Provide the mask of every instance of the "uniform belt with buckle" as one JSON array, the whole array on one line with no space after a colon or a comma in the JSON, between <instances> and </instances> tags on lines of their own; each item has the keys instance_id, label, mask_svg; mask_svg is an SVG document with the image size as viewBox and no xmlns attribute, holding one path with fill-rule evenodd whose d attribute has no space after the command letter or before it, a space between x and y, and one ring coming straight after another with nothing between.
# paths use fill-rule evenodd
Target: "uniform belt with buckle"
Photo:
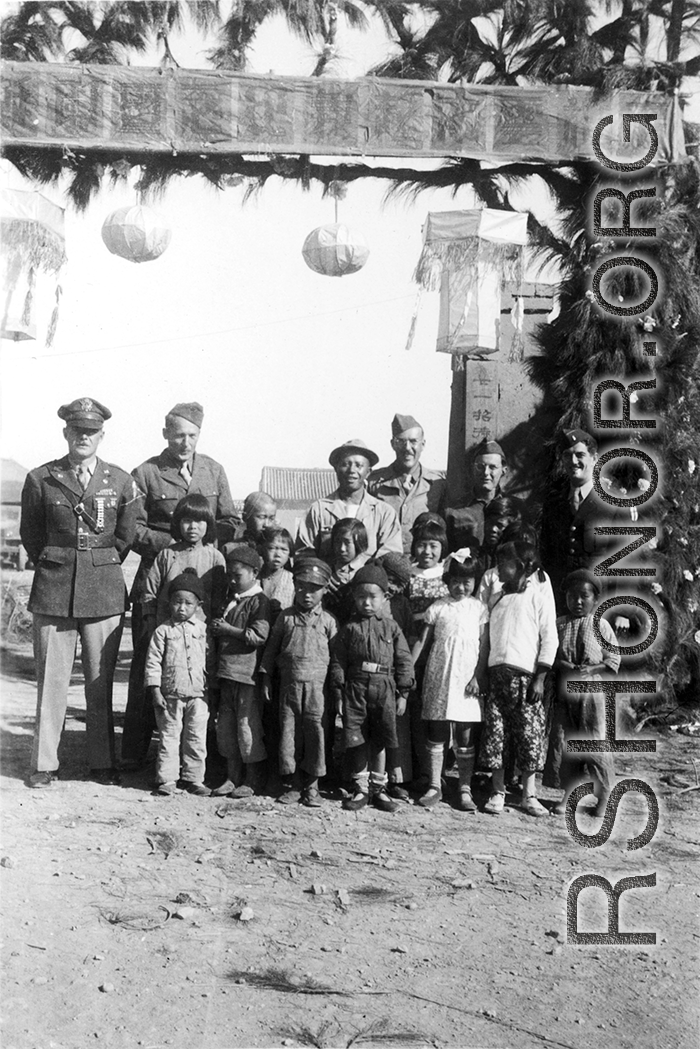
<instances>
[{"instance_id":1,"label":"uniform belt with buckle","mask_svg":"<svg viewBox=\"0 0 700 1049\"><path fill-rule=\"evenodd\" d=\"M359 668L361 672L366 673L382 674L387 675L391 673L391 668L385 665L372 662L363 661Z\"/></svg>"},{"instance_id":2,"label":"uniform belt with buckle","mask_svg":"<svg viewBox=\"0 0 700 1049\"><path fill-rule=\"evenodd\" d=\"M46 543L47 546L62 547L84 551L96 548L109 548L114 546L115 542L115 537L111 533L95 535L88 533L82 532L74 535L58 534L48 535Z\"/></svg>"}]
</instances>

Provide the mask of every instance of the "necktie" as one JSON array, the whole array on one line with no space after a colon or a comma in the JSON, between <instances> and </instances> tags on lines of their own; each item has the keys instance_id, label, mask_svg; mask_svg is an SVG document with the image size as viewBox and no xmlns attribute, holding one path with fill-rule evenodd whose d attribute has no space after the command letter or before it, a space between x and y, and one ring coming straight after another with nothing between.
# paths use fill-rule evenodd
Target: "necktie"
<instances>
[{"instance_id":1,"label":"necktie","mask_svg":"<svg viewBox=\"0 0 700 1049\"><path fill-rule=\"evenodd\" d=\"M581 501L581 493L579 488L574 488L571 494L570 503L572 511L576 513L580 505Z\"/></svg>"},{"instance_id":2,"label":"necktie","mask_svg":"<svg viewBox=\"0 0 700 1049\"><path fill-rule=\"evenodd\" d=\"M188 487L189 487L191 480L191 472L188 463L183 463L179 471L180 476L182 477Z\"/></svg>"},{"instance_id":3,"label":"necktie","mask_svg":"<svg viewBox=\"0 0 700 1049\"><path fill-rule=\"evenodd\" d=\"M77 479L83 491L85 491L90 481L90 475L87 467L80 463L76 468L76 473Z\"/></svg>"}]
</instances>

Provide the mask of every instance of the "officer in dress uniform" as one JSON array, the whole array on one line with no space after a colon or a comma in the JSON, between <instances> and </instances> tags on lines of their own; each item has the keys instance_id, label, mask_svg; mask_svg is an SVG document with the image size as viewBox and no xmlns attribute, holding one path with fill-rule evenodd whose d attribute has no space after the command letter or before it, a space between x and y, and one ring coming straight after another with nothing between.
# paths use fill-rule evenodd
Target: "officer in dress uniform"
<instances>
[{"instance_id":1,"label":"officer in dress uniform","mask_svg":"<svg viewBox=\"0 0 700 1049\"><path fill-rule=\"evenodd\" d=\"M144 762L155 726L155 719L151 701L144 688L145 661L150 637L144 626L141 607L147 573L160 551L175 541L170 533L171 520L177 503L188 494L200 494L206 497L215 517L219 547L233 539L236 529L243 524L235 513L226 473L219 463L196 451L204 415L203 407L197 402L177 403L166 415L162 433L168 445L160 454L150 458L133 470L132 474L145 497L140 509L133 548L142 558L132 589L132 632L134 652L130 673L128 697L122 741L122 762L125 767L137 768Z\"/></svg>"},{"instance_id":2,"label":"officer in dress uniform","mask_svg":"<svg viewBox=\"0 0 700 1049\"><path fill-rule=\"evenodd\" d=\"M540 551L543 567L550 576L558 610L562 614L566 612L565 596L561 589L564 578L571 572L582 568L591 570L610 553L611 537L596 535L596 526L626 525L636 518L636 512L619 509L604 502L595 491L593 474L598 455L597 443L594 436L579 428L566 431L561 435L558 444L559 459L568 483L555 491L543 510ZM604 596L610 596L612 589L609 580L601 580L604 586Z\"/></svg>"},{"instance_id":3,"label":"officer in dress uniform","mask_svg":"<svg viewBox=\"0 0 700 1049\"><path fill-rule=\"evenodd\" d=\"M116 767L112 705L112 688L127 602L127 593L121 565L133 540L142 499L137 485L127 472L96 457L97 449L104 435L103 425L112 413L95 399L81 398L59 408L58 415L66 423L63 433L68 445L68 455L29 472L23 489L20 531L22 541L36 569L28 607L34 617L34 649L37 677L38 700L29 787L49 787L58 768L58 750L67 707L68 689L79 636L85 681L88 762L93 780L103 783L119 783Z\"/></svg>"},{"instance_id":4,"label":"officer in dress uniform","mask_svg":"<svg viewBox=\"0 0 700 1049\"><path fill-rule=\"evenodd\" d=\"M425 445L425 438L423 429L413 416L396 413L390 427L392 432L391 445L396 458L390 465L373 471L368 478L367 487L370 494L390 505L398 515L401 526L404 552L410 554L412 540L411 529L417 517L426 512L442 514L446 495L445 473L426 469L420 462Z\"/></svg>"}]
</instances>

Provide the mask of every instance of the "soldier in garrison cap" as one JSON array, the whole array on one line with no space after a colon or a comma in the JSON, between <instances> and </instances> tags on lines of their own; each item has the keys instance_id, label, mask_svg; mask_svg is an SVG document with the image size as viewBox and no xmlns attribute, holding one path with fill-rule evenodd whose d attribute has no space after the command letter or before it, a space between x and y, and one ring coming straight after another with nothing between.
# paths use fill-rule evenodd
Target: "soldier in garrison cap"
<instances>
[{"instance_id":1,"label":"soldier in garrison cap","mask_svg":"<svg viewBox=\"0 0 700 1049\"><path fill-rule=\"evenodd\" d=\"M125 768L138 768L144 763L155 725L153 707L143 685L145 660L152 629L144 620L142 609L148 572L160 551L176 542L170 531L176 505L183 496L197 494L205 496L214 515L219 545L231 539L242 523L236 516L226 474L222 465L196 451L205 412L198 402L179 402L167 413L162 433L167 445L160 454L152 457L133 470L133 476L145 496L138 518L133 548L142 558L132 589L132 633L134 652L130 673L128 697L122 741L122 763Z\"/></svg>"},{"instance_id":2,"label":"soldier in garrison cap","mask_svg":"<svg viewBox=\"0 0 700 1049\"><path fill-rule=\"evenodd\" d=\"M368 549L357 555L351 564L353 569L361 567L370 557L379 556L390 551L401 552L402 546L400 523L394 510L384 502L371 495L365 487L371 468L378 463L378 456L361 439L351 439L333 449L328 460L337 473L338 486L330 495L313 503L299 529L297 544L297 550L309 549L322 557L330 556L330 536L335 523L346 518L353 518L361 522L367 531Z\"/></svg>"},{"instance_id":3,"label":"soldier in garrison cap","mask_svg":"<svg viewBox=\"0 0 700 1049\"><path fill-rule=\"evenodd\" d=\"M34 648L38 687L37 712L29 787L49 787L58 768L58 748L65 718L71 673L77 645L80 636L87 711L86 727L88 762L93 778L102 783L117 783L112 706L112 688L128 595L121 567L134 537L143 496L132 478L123 470L96 457L103 435L103 425L112 413L96 399L83 397L61 406L57 415L66 423L62 433L68 445L68 455L30 471L23 488L20 534L35 571L28 608L34 614Z\"/></svg>"},{"instance_id":4,"label":"soldier in garrison cap","mask_svg":"<svg viewBox=\"0 0 700 1049\"><path fill-rule=\"evenodd\" d=\"M608 505L597 494L594 487L593 474L598 455L597 442L591 434L579 427L562 431L557 442L558 461L567 481L555 487L543 510L540 551L543 567L550 576L559 614L566 614L565 596L561 588L564 578L575 569L592 569L610 553L610 537L596 535L596 526L629 525L633 516L630 511ZM612 590L608 584L604 596L610 596Z\"/></svg>"},{"instance_id":5,"label":"soldier in garrison cap","mask_svg":"<svg viewBox=\"0 0 700 1049\"><path fill-rule=\"evenodd\" d=\"M449 549L453 551L469 545L471 540L476 539L481 546L484 538L484 508L501 493L501 484L507 472L506 456L500 444L496 440L484 439L474 449L470 467L470 475L473 493L473 499L464 507L451 507L445 511Z\"/></svg>"},{"instance_id":6,"label":"soldier in garrison cap","mask_svg":"<svg viewBox=\"0 0 700 1049\"><path fill-rule=\"evenodd\" d=\"M326 686L332 642L337 632L337 621L321 604L331 577L331 569L324 561L309 555L299 561L293 569L295 596L293 607L283 611L275 623L260 665L263 695L267 704L273 701L272 686L275 670L279 671L279 695L280 732L279 761L282 792L278 800L285 805L300 801L308 807L318 807L321 803L317 780L326 775L326 743L333 738L334 714Z\"/></svg>"},{"instance_id":7,"label":"soldier in garrison cap","mask_svg":"<svg viewBox=\"0 0 700 1049\"><path fill-rule=\"evenodd\" d=\"M417 516L428 511L440 514L444 511L446 495L446 483L444 471L429 470L422 465L420 460L426 443L423 428L412 415L405 415L396 413L391 424L392 437L390 443L395 455L394 461L387 466L373 471L368 478L368 491L392 507L398 516L401 526L404 553L411 553L411 529Z\"/></svg>"}]
</instances>

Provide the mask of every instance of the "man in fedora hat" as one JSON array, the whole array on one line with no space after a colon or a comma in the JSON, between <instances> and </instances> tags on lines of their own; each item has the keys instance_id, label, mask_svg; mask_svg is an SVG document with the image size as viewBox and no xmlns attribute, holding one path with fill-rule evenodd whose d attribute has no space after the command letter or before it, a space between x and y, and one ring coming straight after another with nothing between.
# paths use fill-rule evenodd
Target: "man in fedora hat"
<instances>
[{"instance_id":1,"label":"man in fedora hat","mask_svg":"<svg viewBox=\"0 0 700 1049\"><path fill-rule=\"evenodd\" d=\"M446 490L445 473L426 469L419 461L426 443L423 429L413 416L396 413L391 424L392 435L391 446L395 454L394 462L385 467L372 471L367 482L368 491L392 507L400 520L404 552L410 553L412 537L411 528L417 517L424 512L443 513Z\"/></svg>"},{"instance_id":2,"label":"man in fedora hat","mask_svg":"<svg viewBox=\"0 0 700 1049\"><path fill-rule=\"evenodd\" d=\"M133 548L142 558L132 589L132 633L134 649L122 741L122 762L125 767L137 768L144 762L155 726L153 707L143 685L145 662L150 637L156 623L144 623L141 606L147 573L160 551L175 541L169 531L176 504L189 493L207 497L217 525L217 538L220 546L234 537L236 526L241 524L235 513L228 482L224 469L218 462L196 451L203 421L204 410L198 402L177 403L167 414L162 434L166 441L166 448L134 469L132 474L145 496L137 524Z\"/></svg>"},{"instance_id":3,"label":"man in fedora hat","mask_svg":"<svg viewBox=\"0 0 700 1049\"><path fill-rule=\"evenodd\" d=\"M401 526L395 511L386 503L372 496L365 487L371 468L378 463L378 456L361 439L351 439L336 447L329 456L329 462L336 472L339 486L330 495L313 503L299 529L297 549L311 549L322 557L329 555L330 534L337 521L347 518L355 518L366 527L369 543L367 551L358 555L352 563L353 568L361 567L370 558L390 552L402 552Z\"/></svg>"},{"instance_id":4,"label":"man in fedora hat","mask_svg":"<svg viewBox=\"0 0 700 1049\"><path fill-rule=\"evenodd\" d=\"M134 480L124 470L97 458L97 449L104 436L103 425L111 416L111 411L95 399L84 397L60 407L57 415L66 423L63 432L69 453L28 473L23 490L20 535L35 569L28 609L34 615L34 645L38 698L29 787L49 787L58 768L58 749L66 714L69 684L79 637L85 678L87 750L92 779L104 784L117 783L112 702L112 688L128 596L121 566L133 540L142 496Z\"/></svg>"}]
</instances>

